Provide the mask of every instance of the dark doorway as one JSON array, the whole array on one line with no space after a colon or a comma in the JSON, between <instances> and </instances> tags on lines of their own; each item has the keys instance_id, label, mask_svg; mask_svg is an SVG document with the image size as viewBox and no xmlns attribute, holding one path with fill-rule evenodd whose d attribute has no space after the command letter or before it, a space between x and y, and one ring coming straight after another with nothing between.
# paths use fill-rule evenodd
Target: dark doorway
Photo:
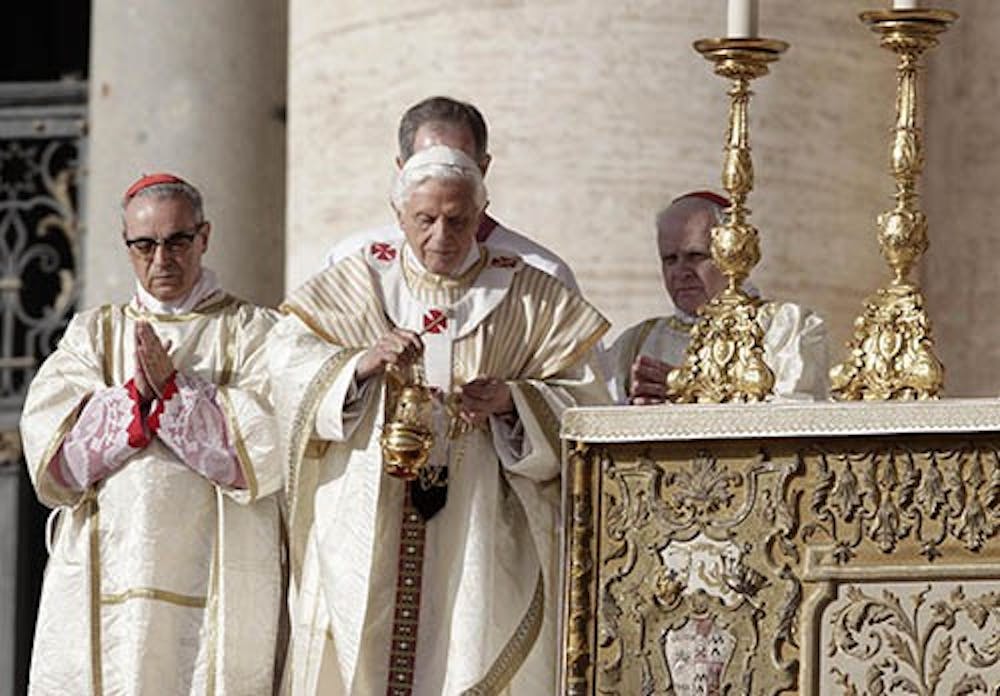
<instances>
[{"instance_id":1,"label":"dark doorway","mask_svg":"<svg viewBox=\"0 0 1000 696\"><path fill-rule=\"evenodd\" d=\"M84 79L88 77L91 0L35 0L31 2L7 2L3 13L6 26L4 41L0 42L0 82L51 81L69 77Z\"/></svg>"},{"instance_id":2,"label":"dark doorway","mask_svg":"<svg viewBox=\"0 0 1000 696\"><path fill-rule=\"evenodd\" d=\"M75 138L63 135L63 143L53 133L22 135L16 129L22 113L30 116L37 129L48 125L46 108L75 105L85 114L85 82L88 76L91 0L35 0L31 2L7 3L5 7L6 36L0 47L0 130L0 149L22 152L30 163L30 153L56 148L71 148L72 166L79 168L83 164L76 155L83 134ZM28 670L42 575L47 558L44 540L45 521L49 511L37 502L22 462L18 478L16 609L14 646L15 675L0 674L0 693L26 694ZM52 304L50 289L30 272L30 267L20 279L24 289L18 301L34 314L40 304ZM32 192L22 190L32 179L10 166L0 169L1 206ZM0 395L0 423L16 423L20 409L16 389ZM58 333L54 332L28 352L39 362L54 345ZM74 207L78 209L79 188L75 184L72 189ZM23 377L16 375L9 380L16 388ZM66 258L67 265L78 267L73 258ZM3 162L14 162L17 158L6 157Z\"/></svg>"}]
</instances>

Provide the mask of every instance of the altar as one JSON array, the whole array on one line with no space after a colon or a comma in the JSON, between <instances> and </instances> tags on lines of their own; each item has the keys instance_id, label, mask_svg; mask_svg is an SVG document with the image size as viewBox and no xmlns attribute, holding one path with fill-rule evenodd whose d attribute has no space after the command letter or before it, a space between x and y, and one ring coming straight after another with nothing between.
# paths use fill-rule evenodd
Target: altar
<instances>
[{"instance_id":1,"label":"altar","mask_svg":"<svg viewBox=\"0 0 1000 696\"><path fill-rule=\"evenodd\" d=\"M562 694L780 694L1000 694L1000 399L891 402L721 404L573 409L563 419L564 487L564 563L561 690Z\"/></svg>"}]
</instances>

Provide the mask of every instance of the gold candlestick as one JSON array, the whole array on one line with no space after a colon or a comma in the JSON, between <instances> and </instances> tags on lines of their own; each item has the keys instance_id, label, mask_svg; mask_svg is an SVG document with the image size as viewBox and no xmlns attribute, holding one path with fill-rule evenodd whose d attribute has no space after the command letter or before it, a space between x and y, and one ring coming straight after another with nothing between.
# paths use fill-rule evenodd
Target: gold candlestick
<instances>
[{"instance_id":1,"label":"gold candlestick","mask_svg":"<svg viewBox=\"0 0 1000 696\"><path fill-rule=\"evenodd\" d=\"M699 311L703 319L695 325L683 365L667 374L667 397L676 402L696 402L760 401L773 392L774 377L763 357L763 331L756 319L760 301L748 295L740 286L760 258L758 232L747 220L746 198L753 187L754 175L749 143L748 110L751 93L749 82L768 73L768 64L777 60L788 47L786 42L768 39L703 39L693 44L696 50L715 64L714 73L733 81L728 93L731 100L722 182L733 204L725 211L725 223L711 230L712 259L728 280L727 287Z\"/></svg>"},{"instance_id":2,"label":"gold candlestick","mask_svg":"<svg viewBox=\"0 0 1000 696\"><path fill-rule=\"evenodd\" d=\"M928 247L927 222L918 205L917 183L923 168L922 132L918 126L918 75L922 53L938 44L937 36L945 31L958 15L946 9L871 11L860 14L861 20L881 35L880 44L898 55L897 75L896 119L890 146L890 169L896 184L895 207L877 217L880 250L894 274L892 280L866 299L863 313L855 320L853 337L848 344L849 357L830 371L832 396L840 400L923 399L937 397L943 386L944 368L934 353L929 319L924 308L924 299L916 282L909 279L909 273Z\"/></svg>"}]
</instances>

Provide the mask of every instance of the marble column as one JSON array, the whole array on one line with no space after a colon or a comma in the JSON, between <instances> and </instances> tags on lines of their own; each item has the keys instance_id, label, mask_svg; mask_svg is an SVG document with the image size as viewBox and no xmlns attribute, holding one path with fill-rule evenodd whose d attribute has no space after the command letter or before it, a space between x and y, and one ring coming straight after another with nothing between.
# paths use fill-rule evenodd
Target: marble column
<instances>
[{"instance_id":1,"label":"marble column","mask_svg":"<svg viewBox=\"0 0 1000 696\"><path fill-rule=\"evenodd\" d=\"M614 321L613 335L643 317L668 312L655 247L653 221L656 210L682 191L719 185L729 87L691 47L692 40L724 33L725 3L682 0L639 0L617 3L485 0L445 9L431 0L344 1L294 0L290 4L288 228L286 271L289 288L319 269L324 251L342 236L389 220L387 199L398 119L407 106L431 94L446 94L477 103L489 121L494 162L488 177L492 213L553 249L572 264L588 297ZM874 217L889 199L892 184L885 173L885 149L892 116L893 69L856 13L884 4L879 0L804 3L799 0L767 0L761 6L761 33L791 42L792 48L765 79L756 81L750 120L758 187L749 202L763 237L763 260L754 277L767 295L803 302L828 317L836 358L864 299L885 275L875 242Z\"/></svg>"},{"instance_id":2,"label":"marble column","mask_svg":"<svg viewBox=\"0 0 1000 696\"><path fill-rule=\"evenodd\" d=\"M93 4L88 193L85 214L85 305L127 299L133 282L120 240L119 200L123 191L140 173L165 170L182 174L203 191L213 231L206 263L217 270L225 287L243 297L261 303L276 303L283 294L285 151L284 109L286 92L287 0L266 0L250 3L232 0L119 3L105 0Z\"/></svg>"},{"instance_id":3,"label":"marble column","mask_svg":"<svg viewBox=\"0 0 1000 696\"><path fill-rule=\"evenodd\" d=\"M930 246L923 265L922 278L939 356L946 367L946 394L953 396L995 396L1000 390L1000 326L994 313L1000 302L1000 277L997 272L1000 254L996 200L1000 178L1000 157L996 156L1000 145L1000 91L995 67L1000 56L996 32L1000 31L1000 14L994 4L942 0L932 5L956 10L961 16L929 57L926 84L927 101L925 135L924 207L930 223Z\"/></svg>"}]
</instances>

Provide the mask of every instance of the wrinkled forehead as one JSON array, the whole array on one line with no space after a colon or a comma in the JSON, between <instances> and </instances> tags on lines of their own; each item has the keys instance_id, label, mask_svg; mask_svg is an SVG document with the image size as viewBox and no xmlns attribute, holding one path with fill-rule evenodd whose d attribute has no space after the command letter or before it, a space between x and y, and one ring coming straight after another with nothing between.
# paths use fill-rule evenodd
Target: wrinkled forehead
<instances>
[{"instance_id":1,"label":"wrinkled forehead","mask_svg":"<svg viewBox=\"0 0 1000 696\"><path fill-rule=\"evenodd\" d=\"M658 245L661 253L693 250L708 251L711 238L711 229L716 223L715 217L711 210L701 208L692 210L685 210L669 213L662 218L658 232Z\"/></svg>"}]
</instances>

